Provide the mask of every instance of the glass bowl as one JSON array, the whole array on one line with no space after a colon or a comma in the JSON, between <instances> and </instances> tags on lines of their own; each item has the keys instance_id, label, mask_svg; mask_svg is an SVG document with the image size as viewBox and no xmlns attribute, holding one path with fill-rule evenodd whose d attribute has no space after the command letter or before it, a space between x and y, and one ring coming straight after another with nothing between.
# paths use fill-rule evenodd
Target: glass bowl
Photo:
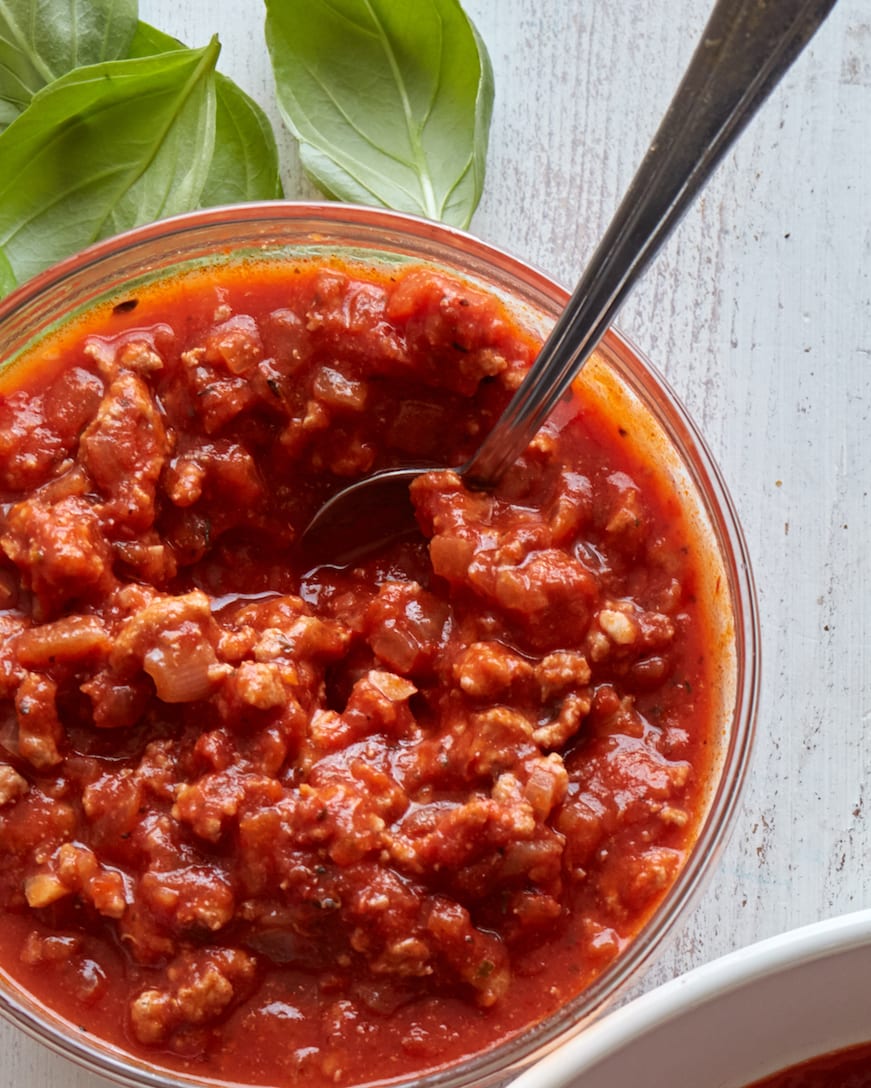
<instances>
[{"instance_id":1,"label":"glass bowl","mask_svg":"<svg viewBox=\"0 0 871 1088\"><path fill-rule=\"evenodd\" d=\"M500 1084L599 1017L638 973L641 967L699 890L724 844L746 772L756 714L759 678L759 636L755 592L745 543L728 492L701 436L659 372L613 328L579 378L586 394L631 423L630 438L640 453L668 474L697 541L708 559L701 589L719 626L713 633L719 672L715 702L718 740L705 807L691 855L634 940L602 972L594 982L557 1013L471 1059L398 1083L454 1088ZM371 264L427 263L501 296L523 323L544 335L566 302L568 292L535 269L464 232L405 215L347 205L277 202L210 209L149 225L98 244L39 275L0 302L0 390L5 369L45 337L99 303L124 300L136 286L170 274L239 259L278 260L337 254ZM130 1085L164 1088L202 1084L204 1080L142 1061L85 1034L37 1002L5 975L0 982L0 1011L29 1034L92 1071Z\"/></svg>"}]
</instances>

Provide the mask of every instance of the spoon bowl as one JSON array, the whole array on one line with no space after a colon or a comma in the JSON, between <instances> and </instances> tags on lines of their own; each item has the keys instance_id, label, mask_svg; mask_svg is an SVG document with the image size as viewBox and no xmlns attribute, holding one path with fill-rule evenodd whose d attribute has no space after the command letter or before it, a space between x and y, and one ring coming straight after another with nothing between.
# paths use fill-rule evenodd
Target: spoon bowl
<instances>
[{"instance_id":1,"label":"spoon bowl","mask_svg":"<svg viewBox=\"0 0 871 1088\"><path fill-rule=\"evenodd\" d=\"M364 477L335 494L322 505L306 529L300 542L305 567L327 565L348 566L363 558L386 542L413 535L417 529L409 488L415 479L435 466L417 464L379 470Z\"/></svg>"}]
</instances>

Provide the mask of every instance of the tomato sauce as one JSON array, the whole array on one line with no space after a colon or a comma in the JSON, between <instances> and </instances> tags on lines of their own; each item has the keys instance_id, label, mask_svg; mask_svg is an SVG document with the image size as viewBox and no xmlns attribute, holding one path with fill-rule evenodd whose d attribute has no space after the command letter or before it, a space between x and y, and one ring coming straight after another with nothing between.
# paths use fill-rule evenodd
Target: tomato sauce
<instances>
[{"instance_id":1,"label":"tomato sauce","mask_svg":"<svg viewBox=\"0 0 871 1088\"><path fill-rule=\"evenodd\" d=\"M550 420L493 495L466 491L450 467L425 474L411 488L419 529L346 567L319 565L299 549L299 535L321 502L349 480L379 467L422 458L451 467L467 459L516 389L540 344L494 297L419 267L393 271L306 262L212 270L146 289L83 319L0 377L0 960L5 972L81 1030L167 1068L248 1084L353 1085L440 1068L525 1030L578 994L626 947L677 876L696 834L711 769L714 645L698 591L704 565L667 476L635 454L622 425L577 394Z\"/></svg>"}]
</instances>

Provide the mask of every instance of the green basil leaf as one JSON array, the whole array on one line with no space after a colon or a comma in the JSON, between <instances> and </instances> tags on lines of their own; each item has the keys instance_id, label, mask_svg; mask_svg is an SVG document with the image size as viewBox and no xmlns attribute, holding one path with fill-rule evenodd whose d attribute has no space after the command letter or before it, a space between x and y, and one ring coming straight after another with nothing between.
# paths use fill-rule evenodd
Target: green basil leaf
<instances>
[{"instance_id":1,"label":"green basil leaf","mask_svg":"<svg viewBox=\"0 0 871 1088\"><path fill-rule=\"evenodd\" d=\"M280 178L278 153L273 130L263 110L229 78L217 73L216 87L217 101L215 146L210 171L200 201L203 207L259 200L282 199L283 190Z\"/></svg>"},{"instance_id":2,"label":"green basil leaf","mask_svg":"<svg viewBox=\"0 0 871 1088\"><path fill-rule=\"evenodd\" d=\"M276 81L279 110L299 142L302 163L316 185L333 198L382 205L467 227L481 195L493 96L493 77L486 48L457 0L291 0L266 0L266 36Z\"/></svg>"},{"instance_id":3,"label":"green basil leaf","mask_svg":"<svg viewBox=\"0 0 871 1088\"><path fill-rule=\"evenodd\" d=\"M11 265L2 247L0 247L0 297L12 291L17 285L17 280Z\"/></svg>"},{"instance_id":4,"label":"green basil leaf","mask_svg":"<svg viewBox=\"0 0 871 1088\"><path fill-rule=\"evenodd\" d=\"M284 196L280 178L278 153L273 130L263 110L230 79L217 72L216 87L216 130L215 147L209 174L199 202L203 207L260 200L280 199ZM131 49L131 56L143 56L183 48L179 41L140 21Z\"/></svg>"},{"instance_id":5,"label":"green basil leaf","mask_svg":"<svg viewBox=\"0 0 871 1088\"><path fill-rule=\"evenodd\" d=\"M0 101L0 132L12 122L20 111L10 103Z\"/></svg>"},{"instance_id":6,"label":"green basil leaf","mask_svg":"<svg viewBox=\"0 0 871 1088\"><path fill-rule=\"evenodd\" d=\"M201 50L179 50L157 56L107 62L74 70L38 92L29 106L0 136L0 243L19 282L43 268L103 236L197 207L209 172L214 144L215 118L215 64L221 47L216 39Z\"/></svg>"},{"instance_id":7,"label":"green basil leaf","mask_svg":"<svg viewBox=\"0 0 871 1088\"><path fill-rule=\"evenodd\" d=\"M0 117L11 121L14 114L23 110L41 87L75 68L124 57L133 36L137 20L137 0L0 0L0 103L6 106Z\"/></svg>"},{"instance_id":8,"label":"green basil leaf","mask_svg":"<svg viewBox=\"0 0 871 1088\"><path fill-rule=\"evenodd\" d=\"M186 48L182 42L147 23L141 21L137 22L135 32L128 51L128 57L132 58L150 56Z\"/></svg>"}]
</instances>

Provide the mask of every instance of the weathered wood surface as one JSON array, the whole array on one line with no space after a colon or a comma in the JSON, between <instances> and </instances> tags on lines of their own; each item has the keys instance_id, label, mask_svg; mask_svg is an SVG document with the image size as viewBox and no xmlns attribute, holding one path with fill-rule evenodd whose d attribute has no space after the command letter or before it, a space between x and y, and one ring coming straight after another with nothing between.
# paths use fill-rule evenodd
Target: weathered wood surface
<instances>
[{"instance_id":1,"label":"weathered wood surface","mask_svg":"<svg viewBox=\"0 0 871 1088\"><path fill-rule=\"evenodd\" d=\"M866 815L866 779L871 760L871 132L871 8L866 0L843 0L727 160L620 315L618 325L662 369L697 421L726 478L742 521L757 579L763 638L763 685L755 755L731 840L692 913L684 917L637 987L642 988L766 935L871 903L871 832ZM709 11L709 0L586 0L467 0L467 7L489 47L498 84L486 190L472 230L567 283L573 281L609 219L663 111ZM141 17L197 46L218 30L224 45L220 67L262 103L279 128L257 0L141 0ZM86 1087L96 1081L4 1023L0 1027L0 1088ZM288 196L315 196L298 171L291 139L281 138Z\"/></svg>"}]
</instances>

